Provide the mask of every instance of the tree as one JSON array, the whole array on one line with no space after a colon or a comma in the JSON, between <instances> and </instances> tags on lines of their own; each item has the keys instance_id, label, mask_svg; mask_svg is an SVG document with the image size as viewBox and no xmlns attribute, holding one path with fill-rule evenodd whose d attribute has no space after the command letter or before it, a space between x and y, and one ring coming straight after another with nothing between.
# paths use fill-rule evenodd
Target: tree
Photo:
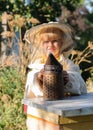
<instances>
[{"instance_id":1,"label":"tree","mask_svg":"<svg viewBox=\"0 0 93 130\"><path fill-rule=\"evenodd\" d=\"M49 1L41 0L30 0L32 1L28 4L26 4L26 1L22 0L5 0L7 1L1 0L0 3L0 5L4 5L2 6L0 6L0 13L2 16L3 12L5 12L7 13L6 18L7 22L5 23L9 25L8 31L13 31L18 32L16 31L21 31L22 35L22 37L21 37L21 33L20 35L21 42L23 37L23 36L26 30L32 26L36 25L37 24L44 23L42 22L56 21L56 17L57 19L61 14L62 13L61 6L63 4L67 6L72 10L74 10L78 4L78 3L80 0L73 1L75 0L67 1L69 0L47 0ZM11 55L11 48L12 44L11 43L13 40L14 42L12 32L12 38L11 40L10 35L8 35L8 42L7 39L6 39L4 44L3 45L1 41L1 45L0 43L1 48L6 48L4 49L2 54L2 49L1 50L1 56L6 53L7 54L9 55L9 52ZM18 19L22 17L24 17L26 19L26 23L25 25L18 25L17 21L18 23L18 20L20 24L23 23L23 22ZM8 24L12 23L11 25L13 25L12 30L11 30L11 26ZM16 26L14 22L13 22L13 18L15 20L16 24ZM9 34L9 32L7 32L8 34ZM4 40L3 37L2 40ZM9 44L7 43L10 42ZM8 53L5 52L7 51ZM3 18L5 19L5 17ZM19 27L21 26L21 28ZM8 48L8 52L7 50ZM11 18L8 18L9 17ZM10 45L11 44L11 46Z\"/></svg>"},{"instance_id":2,"label":"tree","mask_svg":"<svg viewBox=\"0 0 93 130\"><path fill-rule=\"evenodd\" d=\"M80 2L80 0L69 0L71 1L67 0L50 0L52 1L48 0L49 1L41 0L30 0L32 1L28 4L26 4L26 0L25 1L23 0L5 0L7 1L1 0L0 4L4 6L2 7L1 5L0 8L1 13L5 11L10 13L11 11L14 14L19 14L26 17L26 18L33 17L37 18L41 23L44 22L51 21L49 20L54 21L56 17L60 16L61 12L61 5L65 5L67 7L71 10L73 11L79 4Z\"/></svg>"}]
</instances>

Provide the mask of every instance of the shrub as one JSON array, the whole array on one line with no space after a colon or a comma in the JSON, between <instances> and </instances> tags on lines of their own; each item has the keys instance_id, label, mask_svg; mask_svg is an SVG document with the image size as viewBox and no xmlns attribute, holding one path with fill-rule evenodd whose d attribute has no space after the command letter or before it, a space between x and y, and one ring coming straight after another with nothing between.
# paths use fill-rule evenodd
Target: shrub
<instances>
[{"instance_id":1,"label":"shrub","mask_svg":"<svg viewBox=\"0 0 93 130\"><path fill-rule=\"evenodd\" d=\"M13 68L3 68L0 72L0 101L1 99L0 105L1 109L0 107L0 130L26 130L26 126L25 122L26 118L23 112L23 107L21 103L24 93L24 86L25 76L19 73L17 69L12 67Z\"/></svg>"}]
</instances>

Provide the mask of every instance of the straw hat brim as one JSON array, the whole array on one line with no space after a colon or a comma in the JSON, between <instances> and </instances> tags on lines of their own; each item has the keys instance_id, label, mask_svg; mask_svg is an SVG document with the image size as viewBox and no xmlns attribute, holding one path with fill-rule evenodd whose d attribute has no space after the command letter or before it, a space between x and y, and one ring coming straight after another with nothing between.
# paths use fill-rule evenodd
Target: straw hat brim
<instances>
[{"instance_id":1,"label":"straw hat brim","mask_svg":"<svg viewBox=\"0 0 93 130\"><path fill-rule=\"evenodd\" d=\"M63 23L55 22L51 22L47 23L44 23L40 25L35 26L30 29L27 31L26 32L24 38L24 40L30 44L35 45L35 42L37 45L37 41L36 43L35 40L38 35L38 33L39 35L41 31L46 28L46 29L49 28L55 28L59 29L64 33L65 37L63 49L62 52L63 50L66 55L67 55L74 46L73 40L72 39L72 35L71 37L72 33L72 30L70 26Z\"/></svg>"},{"instance_id":2,"label":"straw hat brim","mask_svg":"<svg viewBox=\"0 0 93 130\"><path fill-rule=\"evenodd\" d=\"M33 41L33 37L34 39L36 35L40 33L43 29L47 28L51 28L49 27L54 28L60 29L63 33L64 31L64 34L71 33L71 28L69 26L62 23L54 22L50 22L48 23L44 23L40 25L35 26L30 29L26 31L24 38L24 40L25 40L29 43L31 43Z\"/></svg>"}]
</instances>

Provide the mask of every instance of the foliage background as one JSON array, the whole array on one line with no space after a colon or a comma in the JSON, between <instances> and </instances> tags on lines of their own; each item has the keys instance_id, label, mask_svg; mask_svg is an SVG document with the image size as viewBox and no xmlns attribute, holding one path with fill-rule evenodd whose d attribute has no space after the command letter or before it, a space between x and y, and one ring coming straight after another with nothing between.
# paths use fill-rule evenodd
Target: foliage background
<instances>
[{"instance_id":1,"label":"foliage background","mask_svg":"<svg viewBox=\"0 0 93 130\"><path fill-rule=\"evenodd\" d=\"M0 71L0 130L26 130L26 126L25 122L26 118L24 113L23 110L22 100L24 92L24 77L23 75L19 75L18 70L16 68L12 68L13 67L9 68L5 68L1 70L3 71Z\"/></svg>"},{"instance_id":2,"label":"foliage background","mask_svg":"<svg viewBox=\"0 0 93 130\"><path fill-rule=\"evenodd\" d=\"M47 1L43 0L34 0L28 1L30 0L1 0L0 3L0 34L1 32L0 39L0 107L1 105L0 112L0 130L26 130L26 116L23 111L22 100L24 96L25 83L26 79L26 68L28 64L30 61L29 57L31 52L30 53L31 46L26 43L25 43L23 39L25 31L35 25L46 22L59 20L61 22L65 21L64 22L68 23L75 29L74 35L73 39L74 38L77 44L77 46L75 50L72 54L70 58L72 58L80 66L82 74L85 80L89 87L88 86L89 91L91 91L93 82L93 12L89 13L86 9L81 6L84 5L84 0L50 0L52 1L48 0ZM3 19L6 18L7 20L7 27L8 25L7 31L4 31L2 27L2 13L7 12L7 14ZM18 48L17 51L13 50L13 46L17 43ZM83 58L82 62L79 63L79 62L82 56ZM27 1L30 3L28 5ZM84 71L87 70L88 68L88 71Z\"/></svg>"}]
</instances>

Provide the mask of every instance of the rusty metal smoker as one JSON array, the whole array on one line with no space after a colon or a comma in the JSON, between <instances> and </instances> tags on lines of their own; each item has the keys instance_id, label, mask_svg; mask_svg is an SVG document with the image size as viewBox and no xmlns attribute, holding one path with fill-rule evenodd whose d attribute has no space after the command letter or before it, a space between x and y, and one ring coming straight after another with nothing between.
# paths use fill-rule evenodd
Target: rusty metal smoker
<instances>
[{"instance_id":1,"label":"rusty metal smoker","mask_svg":"<svg viewBox=\"0 0 93 130\"><path fill-rule=\"evenodd\" d=\"M63 68L62 66L53 55L53 54L50 53L48 57L44 66L44 70L43 81L43 98L47 100L59 100L64 98L64 90L63 77L62 72Z\"/></svg>"}]
</instances>

